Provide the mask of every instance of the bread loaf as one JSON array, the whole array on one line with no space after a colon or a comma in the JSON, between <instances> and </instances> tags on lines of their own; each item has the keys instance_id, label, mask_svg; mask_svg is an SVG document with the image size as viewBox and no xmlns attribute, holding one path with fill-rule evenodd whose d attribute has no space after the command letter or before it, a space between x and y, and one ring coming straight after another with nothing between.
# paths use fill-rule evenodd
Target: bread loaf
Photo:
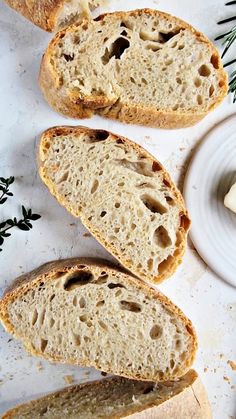
<instances>
[{"instance_id":1,"label":"bread loaf","mask_svg":"<svg viewBox=\"0 0 236 419\"><path fill-rule=\"evenodd\" d=\"M70 387L55 393L50 394L40 399L32 401L14 408L6 413L2 419L24 419L31 418L37 419L43 417L46 419L56 418L81 419L116 419L120 418L141 419L212 419L211 410L206 392L196 372L192 370L178 380L155 384L151 382L134 381L119 377L109 378L103 380Z\"/></svg>"},{"instance_id":2,"label":"bread loaf","mask_svg":"<svg viewBox=\"0 0 236 419\"><path fill-rule=\"evenodd\" d=\"M44 55L41 65L40 84L46 99L55 110L70 117L79 118L89 118L95 113L124 122L164 128L177 128L193 125L205 116L221 102L227 93L227 76L224 70L217 50L207 38L188 24L177 18L157 10L144 9L127 12L117 12L100 16L95 20L85 20L58 33L50 43Z\"/></svg>"},{"instance_id":3,"label":"bread loaf","mask_svg":"<svg viewBox=\"0 0 236 419\"><path fill-rule=\"evenodd\" d=\"M47 31L59 30L80 19L85 15L90 17L90 11L104 3L104 0L29 0L5 0L8 5L31 21L36 25Z\"/></svg>"},{"instance_id":4,"label":"bread loaf","mask_svg":"<svg viewBox=\"0 0 236 419\"><path fill-rule=\"evenodd\" d=\"M196 335L191 323L180 310L162 294L139 280L103 262L80 259L69 259L47 264L26 275L23 275L11 289L7 291L0 303L0 318L5 328L16 337L20 339L31 353L53 361L94 367L103 371L134 379L161 381L178 378L188 371L194 359L197 345Z\"/></svg>"}]
</instances>

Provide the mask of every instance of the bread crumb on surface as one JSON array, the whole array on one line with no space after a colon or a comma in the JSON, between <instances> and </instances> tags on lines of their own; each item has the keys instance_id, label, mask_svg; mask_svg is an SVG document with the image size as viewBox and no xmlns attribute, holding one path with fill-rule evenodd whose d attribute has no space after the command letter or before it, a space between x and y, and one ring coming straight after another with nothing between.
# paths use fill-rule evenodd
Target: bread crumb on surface
<instances>
[{"instance_id":1,"label":"bread crumb on surface","mask_svg":"<svg viewBox=\"0 0 236 419\"><path fill-rule=\"evenodd\" d=\"M236 371L236 363L234 361L230 360L228 360L227 363L231 368L233 371Z\"/></svg>"},{"instance_id":2,"label":"bread crumb on surface","mask_svg":"<svg viewBox=\"0 0 236 419\"><path fill-rule=\"evenodd\" d=\"M229 377L225 376L223 376L223 379L228 382L230 382L230 381Z\"/></svg>"},{"instance_id":3,"label":"bread crumb on surface","mask_svg":"<svg viewBox=\"0 0 236 419\"><path fill-rule=\"evenodd\" d=\"M91 237L93 236L89 233L85 233L84 232L83 237Z\"/></svg>"},{"instance_id":4,"label":"bread crumb on surface","mask_svg":"<svg viewBox=\"0 0 236 419\"><path fill-rule=\"evenodd\" d=\"M218 356L222 359L224 356L224 354L222 353Z\"/></svg>"},{"instance_id":5,"label":"bread crumb on surface","mask_svg":"<svg viewBox=\"0 0 236 419\"><path fill-rule=\"evenodd\" d=\"M64 378L64 381L68 384L72 384L74 381L74 376L72 375L66 375L62 378Z\"/></svg>"},{"instance_id":6,"label":"bread crumb on surface","mask_svg":"<svg viewBox=\"0 0 236 419\"><path fill-rule=\"evenodd\" d=\"M43 370L43 367L41 362L38 362L36 365L36 367L38 370L39 371Z\"/></svg>"},{"instance_id":7,"label":"bread crumb on surface","mask_svg":"<svg viewBox=\"0 0 236 419\"><path fill-rule=\"evenodd\" d=\"M207 371L208 373L208 368L206 366L204 369L205 374Z\"/></svg>"}]
</instances>

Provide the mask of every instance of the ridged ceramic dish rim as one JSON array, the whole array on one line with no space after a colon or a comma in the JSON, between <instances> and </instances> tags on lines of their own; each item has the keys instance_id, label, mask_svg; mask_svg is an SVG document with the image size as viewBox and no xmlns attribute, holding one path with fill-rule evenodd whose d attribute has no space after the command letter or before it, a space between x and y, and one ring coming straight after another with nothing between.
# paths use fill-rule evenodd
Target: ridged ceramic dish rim
<instances>
[{"instance_id":1,"label":"ridged ceramic dish rim","mask_svg":"<svg viewBox=\"0 0 236 419\"><path fill-rule=\"evenodd\" d=\"M202 258L216 274L230 284L236 287L236 214L224 207L223 202L225 195L236 180L236 115L233 115L214 127L204 138L200 144L191 162L185 178L184 191L184 198L192 220L192 227L190 233L190 237L196 249Z\"/></svg>"}]
</instances>

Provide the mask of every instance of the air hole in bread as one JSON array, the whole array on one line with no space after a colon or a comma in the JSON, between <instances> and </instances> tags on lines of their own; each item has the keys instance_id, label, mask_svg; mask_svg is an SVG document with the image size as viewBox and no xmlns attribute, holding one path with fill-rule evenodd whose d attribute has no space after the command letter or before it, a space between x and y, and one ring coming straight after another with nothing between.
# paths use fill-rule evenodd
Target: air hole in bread
<instances>
[{"instance_id":1,"label":"air hole in bread","mask_svg":"<svg viewBox=\"0 0 236 419\"><path fill-rule=\"evenodd\" d=\"M121 288L125 288L125 289L127 288L123 285L119 283L109 283L108 286L109 289Z\"/></svg>"},{"instance_id":2,"label":"air hole in bread","mask_svg":"<svg viewBox=\"0 0 236 419\"><path fill-rule=\"evenodd\" d=\"M47 309L43 308L39 316L38 321L38 322L40 326L43 325L45 318L46 310Z\"/></svg>"},{"instance_id":3,"label":"air hole in bread","mask_svg":"<svg viewBox=\"0 0 236 419\"><path fill-rule=\"evenodd\" d=\"M41 339L40 344L40 348L42 352L44 352L47 346L48 342L49 341L42 338Z\"/></svg>"},{"instance_id":4,"label":"air hole in bread","mask_svg":"<svg viewBox=\"0 0 236 419\"><path fill-rule=\"evenodd\" d=\"M55 322L54 318L50 318L49 323L49 327L54 327L52 326L56 323Z\"/></svg>"},{"instance_id":5,"label":"air hole in bread","mask_svg":"<svg viewBox=\"0 0 236 419\"><path fill-rule=\"evenodd\" d=\"M93 275L91 272L87 271L80 271L73 273L66 281L64 284L64 289L67 291L71 291L76 288L81 286L87 284L93 280Z\"/></svg>"},{"instance_id":6,"label":"air hole in bread","mask_svg":"<svg viewBox=\"0 0 236 419\"><path fill-rule=\"evenodd\" d=\"M120 35L123 36L127 36L128 34L126 30L123 30Z\"/></svg>"},{"instance_id":7,"label":"air hole in bread","mask_svg":"<svg viewBox=\"0 0 236 419\"><path fill-rule=\"evenodd\" d=\"M169 269L170 269L175 259L174 258L172 255L170 255L158 265L158 272L160 275Z\"/></svg>"},{"instance_id":8,"label":"air hole in bread","mask_svg":"<svg viewBox=\"0 0 236 419\"><path fill-rule=\"evenodd\" d=\"M105 215L108 213L106 211L102 211L100 214L101 219L102 218L106 216Z\"/></svg>"},{"instance_id":9,"label":"air hole in bread","mask_svg":"<svg viewBox=\"0 0 236 419\"><path fill-rule=\"evenodd\" d=\"M152 171L155 172L162 171L163 169L162 167L158 162L154 161L152 165Z\"/></svg>"},{"instance_id":10,"label":"air hole in bread","mask_svg":"<svg viewBox=\"0 0 236 419\"><path fill-rule=\"evenodd\" d=\"M202 105L203 101L203 99L201 95L197 95L197 101L198 105Z\"/></svg>"},{"instance_id":11,"label":"air hole in bread","mask_svg":"<svg viewBox=\"0 0 236 419\"><path fill-rule=\"evenodd\" d=\"M103 321L99 320L98 323L101 328L106 331L108 330L108 327L107 326Z\"/></svg>"},{"instance_id":12,"label":"air hole in bread","mask_svg":"<svg viewBox=\"0 0 236 419\"><path fill-rule=\"evenodd\" d=\"M100 307L104 305L105 303L105 301L104 300L100 300L102 301L98 301L96 304L96 307Z\"/></svg>"},{"instance_id":13,"label":"air hole in bread","mask_svg":"<svg viewBox=\"0 0 236 419\"><path fill-rule=\"evenodd\" d=\"M214 86L212 84L209 89L209 96L210 98L213 94L215 90Z\"/></svg>"},{"instance_id":14,"label":"air hole in bread","mask_svg":"<svg viewBox=\"0 0 236 419\"><path fill-rule=\"evenodd\" d=\"M37 322L38 316L38 312L36 308L35 308L33 313L31 322L32 326Z\"/></svg>"},{"instance_id":15,"label":"air hole in bread","mask_svg":"<svg viewBox=\"0 0 236 419\"><path fill-rule=\"evenodd\" d=\"M177 84L182 84L182 79L179 77L177 77L176 80Z\"/></svg>"},{"instance_id":16,"label":"air hole in bread","mask_svg":"<svg viewBox=\"0 0 236 419\"><path fill-rule=\"evenodd\" d=\"M150 196L146 194L142 196L141 195L141 199L143 203L148 209L149 210L153 213L165 214L167 211L167 209L158 201Z\"/></svg>"},{"instance_id":17,"label":"air hole in bread","mask_svg":"<svg viewBox=\"0 0 236 419\"><path fill-rule=\"evenodd\" d=\"M197 77L197 78L194 79L194 84L196 87L200 87L202 83L201 79Z\"/></svg>"},{"instance_id":18,"label":"air hole in bread","mask_svg":"<svg viewBox=\"0 0 236 419\"><path fill-rule=\"evenodd\" d=\"M154 262L153 259L149 258L151 259L148 259L147 264L149 271L152 271L153 269Z\"/></svg>"},{"instance_id":19,"label":"air hole in bread","mask_svg":"<svg viewBox=\"0 0 236 419\"><path fill-rule=\"evenodd\" d=\"M104 130L98 130L94 132L93 132L91 136L89 137L88 142L91 143L101 142L106 140L109 137L110 133Z\"/></svg>"},{"instance_id":20,"label":"air hole in bread","mask_svg":"<svg viewBox=\"0 0 236 419\"><path fill-rule=\"evenodd\" d=\"M49 302L53 301L54 297L55 299L55 294L52 294L49 299Z\"/></svg>"},{"instance_id":21,"label":"air hole in bread","mask_svg":"<svg viewBox=\"0 0 236 419\"><path fill-rule=\"evenodd\" d=\"M211 74L211 70L210 69L207 65L203 64L198 70L199 75L203 77L207 77Z\"/></svg>"},{"instance_id":22,"label":"air hole in bread","mask_svg":"<svg viewBox=\"0 0 236 419\"><path fill-rule=\"evenodd\" d=\"M106 275L101 275L97 278L96 283L96 284L100 284L98 285L106 283L108 278L108 274L104 274Z\"/></svg>"},{"instance_id":23,"label":"air hole in bread","mask_svg":"<svg viewBox=\"0 0 236 419\"><path fill-rule=\"evenodd\" d=\"M98 188L99 184L98 180L96 178L93 182L93 184L91 190L91 194L94 194Z\"/></svg>"},{"instance_id":24,"label":"air hole in bread","mask_svg":"<svg viewBox=\"0 0 236 419\"><path fill-rule=\"evenodd\" d=\"M175 206L175 200L171 197L169 196L165 196L166 202L171 206Z\"/></svg>"},{"instance_id":25,"label":"air hole in bread","mask_svg":"<svg viewBox=\"0 0 236 419\"><path fill-rule=\"evenodd\" d=\"M144 176L151 177L153 177L152 171L157 171L151 168L149 164L144 161L142 161L132 162L126 159L116 160L116 161L118 165L120 165L129 170L131 170L135 172Z\"/></svg>"},{"instance_id":26,"label":"air hole in bread","mask_svg":"<svg viewBox=\"0 0 236 419\"><path fill-rule=\"evenodd\" d=\"M62 54L62 55L67 62L72 61L73 61L74 57L74 54L69 55L71 54Z\"/></svg>"},{"instance_id":27,"label":"air hole in bread","mask_svg":"<svg viewBox=\"0 0 236 419\"><path fill-rule=\"evenodd\" d=\"M155 244L162 248L166 248L170 246L171 246L172 242L170 238L167 230L163 226L159 226L155 231L153 236L154 242Z\"/></svg>"},{"instance_id":28,"label":"air hole in bread","mask_svg":"<svg viewBox=\"0 0 236 419\"><path fill-rule=\"evenodd\" d=\"M175 363L173 359L171 359L170 362L170 367L172 370L175 366Z\"/></svg>"},{"instance_id":29,"label":"air hole in bread","mask_svg":"<svg viewBox=\"0 0 236 419\"><path fill-rule=\"evenodd\" d=\"M110 50L109 51L107 47L105 50L105 52L101 59L104 65L105 65L113 58L111 57L115 57L115 59L120 59L126 49L128 49L130 45L130 43L126 38L120 37L119 38L115 40L112 44L110 48Z\"/></svg>"},{"instance_id":30,"label":"air hole in bread","mask_svg":"<svg viewBox=\"0 0 236 419\"><path fill-rule=\"evenodd\" d=\"M168 66L172 64L173 63L173 59L169 59L165 61L165 65Z\"/></svg>"},{"instance_id":31,"label":"air hole in bread","mask_svg":"<svg viewBox=\"0 0 236 419\"><path fill-rule=\"evenodd\" d=\"M165 32L159 32L160 37L160 41L159 42L165 43L167 42L175 36L180 33L180 29L177 29L177 30L164 33Z\"/></svg>"},{"instance_id":32,"label":"air hole in bread","mask_svg":"<svg viewBox=\"0 0 236 419\"><path fill-rule=\"evenodd\" d=\"M137 225L134 223L131 224L131 229L132 231L136 229Z\"/></svg>"},{"instance_id":33,"label":"air hole in bread","mask_svg":"<svg viewBox=\"0 0 236 419\"><path fill-rule=\"evenodd\" d=\"M149 393L153 392L154 388L155 388L154 385L150 385L152 386L149 386L143 390L143 392L144 396L145 394L149 394Z\"/></svg>"},{"instance_id":34,"label":"air hole in bread","mask_svg":"<svg viewBox=\"0 0 236 419\"><path fill-rule=\"evenodd\" d=\"M224 80L220 80L219 83L219 87L223 87L225 83Z\"/></svg>"},{"instance_id":35,"label":"air hole in bread","mask_svg":"<svg viewBox=\"0 0 236 419\"><path fill-rule=\"evenodd\" d=\"M136 84L136 82L134 78L132 77L130 77L130 81L134 84Z\"/></svg>"},{"instance_id":36,"label":"air hole in bread","mask_svg":"<svg viewBox=\"0 0 236 419\"><path fill-rule=\"evenodd\" d=\"M159 325L155 325L151 328L150 333L150 335L151 339L156 340L160 338L162 336L163 330Z\"/></svg>"},{"instance_id":37,"label":"air hole in bread","mask_svg":"<svg viewBox=\"0 0 236 419\"><path fill-rule=\"evenodd\" d=\"M211 63L215 69L219 69L220 62L219 57L215 54L214 53L211 57Z\"/></svg>"},{"instance_id":38,"label":"air hole in bread","mask_svg":"<svg viewBox=\"0 0 236 419\"><path fill-rule=\"evenodd\" d=\"M120 208L120 203L118 202L115 203L115 208Z\"/></svg>"},{"instance_id":39,"label":"air hole in bread","mask_svg":"<svg viewBox=\"0 0 236 419\"><path fill-rule=\"evenodd\" d=\"M81 308L85 308L86 306L86 302L84 297L81 297L79 301L79 307Z\"/></svg>"},{"instance_id":40,"label":"air hole in bread","mask_svg":"<svg viewBox=\"0 0 236 419\"><path fill-rule=\"evenodd\" d=\"M149 50L153 50L151 51L155 52L161 49L161 45L158 43L152 42L154 43L150 43L145 46L145 49Z\"/></svg>"},{"instance_id":41,"label":"air hole in bread","mask_svg":"<svg viewBox=\"0 0 236 419\"><path fill-rule=\"evenodd\" d=\"M42 408L40 411L40 416L41 416L45 415L48 411L48 407L44 407L46 408Z\"/></svg>"},{"instance_id":42,"label":"air hole in bread","mask_svg":"<svg viewBox=\"0 0 236 419\"><path fill-rule=\"evenodd\" d=\"M163 182L165 186L170 187L171 187L171 186L170 182L166 179L163 179Z\"/></svg>"},{"instance_id":43,"label":"air hole in bread","mask_svg":"<svg viewBox=\"0 0 236 419\"><path fill-rule=\"evenodd\" d=\"M144 182L141 183L137 185L136 184L136 188L141 189L146 188L155 189L155 186L150 183Z\"/></svg>"},{"instance_id":44,"label":"air hole in bread","mask_svg":"<svg viewBox=\"0 0 236 419\"><path fill-rule=\"evenodd\" d=\"M186 47L182 44L180 44L177 49L180 50L184 49Z\"/></svg>"},{"instance_id":45,"label":"air hole in bread","mask_svg":"<svg viewBox=\"0 0 236 419\"><path fill-rule=\"evenodd\" d=\"M72 332L72 338L76 346L80 346L81 343L81 339L80 335L79 335L76 333Z\"/></svg>"},{"instance_id":46,"label":"air hole in bread","mask_svg":"<svg viewBox=\"0 0 236 419\"><path fill-rule=\"evenodd\" d=\"M121 302L120 300L120 306L122 310L125 310L130 311L136 313L142 312L141 311L141 305L135 302L130 301L126 301L122 300Z\"/></svg>"},{"instance_id":47,"label":"air hole in bread","mask_svg":"<svg viewBox=\"0 0 236 419\"><path fill-rule=\"evenodd\" d=\"M189 229L191 222L189 218L184 214L180 213L180 225L186 232Z\"/></svg>"}]
</instances>

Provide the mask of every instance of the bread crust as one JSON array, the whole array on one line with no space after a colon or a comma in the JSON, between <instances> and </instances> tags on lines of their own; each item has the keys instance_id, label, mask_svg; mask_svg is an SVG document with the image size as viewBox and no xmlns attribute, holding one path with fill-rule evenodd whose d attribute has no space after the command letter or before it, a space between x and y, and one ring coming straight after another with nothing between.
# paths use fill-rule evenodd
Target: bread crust
<instances>
[{"instance_id":1,"label":"bread crust","mask_svg":"<svg viewBox=\"0 0 236 419\"><path fill-rule=\"evenodd\" d=\"M180 419L211 419L212 417L211 410L207 394L198 375L194 370L191 370L183 377L186 381L186 386L181 392L181 388L175 395L170 394L165 398L163 400L157 399L157 404L150 402L150 406L144 406L138 402L135 406L135 414L132 408L127 408L125 413L121 415L116 413L111 414L113 419L127 418L128 419L161 419L165 418ZM111 386L118 389L124 379L119 377L114 377L92 382L66 388L50 394L41 398L45 400L45 405L52 403L54 399L61 395L67 395L68 399L71 393L78 392L82 389L90 388L92 386L95 392L99 393L103 392L106 393L106 389ZM37 400L33 400L29 402L15 407L4 414L3 419L10 419L20 414L20 409L25 406L30 407L34 411Z\"/></svg>"},{"instance_id":2,"label":"bread crust","mask_svg":"<svg viewBox=\"0 0 236 419\"><path fill-rule=\"evenodd\" d=\"M178 369L178 372L173 375L169 372L160 377L159 381L164 381L180 377L188 371L194 360L198 346L196 332L191 322L178 307L173 304L166 296L141 280L127 273L110 263L106 261L94 258L75 258L71 259L67 259L50 262L43 265L29 273L22 275L14 281L10 288L7 289L3 297L0 301L0 319L5 329L16 337L23 341L24 345L29 352L34 355L43 357L51 361L66 362L58 356L51 356L36 349L29 340L27 341L11 323L9 318L8 307L11 303L20 297L26 292L31 290L41 282L46 280L48 281L56 279L52 277L58 272L66 273L68 270L75 271L79 269L101 270L105 269L118 275L125 275L126 280L133 283L138 290L142 290L146 292L153 298L162 303L166 309L173 313L182 321L185 326L190 338L188 353L188 359L185 360L184 365ZM66 363L84 366L91 366L99 368L95 360L93 364L88 359L75 361L72 359ZM131 379L141 379L138 375L134 376L130 376L130 372L128 369L118 374ZM142 381L156 381L156 377L142 377ZM108 370L107 373L115 373L111 370Z\"/></svg>"},{"instance_id":3,"label":"bread crust","mask_svg":"<svg viewBox=\"0 0 236 419\"><path fill-rule=\"evenodd\" d=\"M18 12L28 19L33 23L43 29L47 31L51 32L55 29L56 23L56 18L59 11L61 7L63 7L65 0L29 0L31 1L23 0L5 0L10 7Z\"/></svg>"},{"instance_id":4,"label":"bread crust","mask_svg":"<svg viewBox=\"0 0 236 419\"><path fill-rule=\"evenodd\" d=\"M169 129L184 128L195 124L206 116L209 112L217 107L222 101L227 94L228 88L228 81L227 74L222 65L218 51L205 35L198 31L190 25L182 20L171 15L157 10L147 9L138 9L128 12L123 12L107 13L100 16L95 20L102 20L108 15L116 15L117 19L121 19L128 15L142 14L143 13L159 17L164 17L170 19L181 28L190 30L196 37L200 41L207 44L218 65L218 71L221 79L220 84L219 93L214 103L208 107L205 111L199 112L188 111L159 110L155 107L129 104L130 105L123 104L117 99L109 106L107 100L104 96L99 98L91 96L85 97L65 89L58 82L58 76L50 61L51 55L60 38L64 37L68 33L73 33L74 30L86 23L86 19L79 23L71 26L58 33L50 43L42 59L39 78L40 85L46 99L51 106L58 112L70 117L79 119L88 118L97 113L103 116L113 119L117 119L122 122Z\"/></svg>"},{"instance_id":5,"label":"bread crust","mask_svg":"<svg viewBox=\"0 0 236 419\"><path fill-rule=\"evenodd\" d=\"M43 165L43 154L46 149L45 145L55 135L66 135L70 133L76 134L85 133L91 133L91 131L100 131L81 126L76 127L66 126L58 126L46 130L42 135L39 147L39 153L38 157L39 171L41 178L48 188L51 193L58 201L62 205L73 215L76 217L80 217L83 224L106 249L127 269L137 276L155 283L160 283L172 275L181 263L185 252L187 239L187 234L191 224L190 218L185 206L183 198L180 192L175 185L170 176L161 163L154 157L139 145L124 137L109 132L107 132L113 136L114 140L121 139L125 142L127 148L132 148L146 157L152 163L157 163L162 168L164 175L164 179L168 182L175 197L178 206L186 225L180 226L178 233L179 233L179 242L172 260L168 263L168 267L161 273L155 276L145 276L141 270L135 269L130 261L125 259L115 246L106 241L99 230L95 230L91 222L83 216L81 212L77 211L75 212L73 208L68 206L66 201L56 190L54 185L45 173Z\"/></svg>"}]
</instances>

